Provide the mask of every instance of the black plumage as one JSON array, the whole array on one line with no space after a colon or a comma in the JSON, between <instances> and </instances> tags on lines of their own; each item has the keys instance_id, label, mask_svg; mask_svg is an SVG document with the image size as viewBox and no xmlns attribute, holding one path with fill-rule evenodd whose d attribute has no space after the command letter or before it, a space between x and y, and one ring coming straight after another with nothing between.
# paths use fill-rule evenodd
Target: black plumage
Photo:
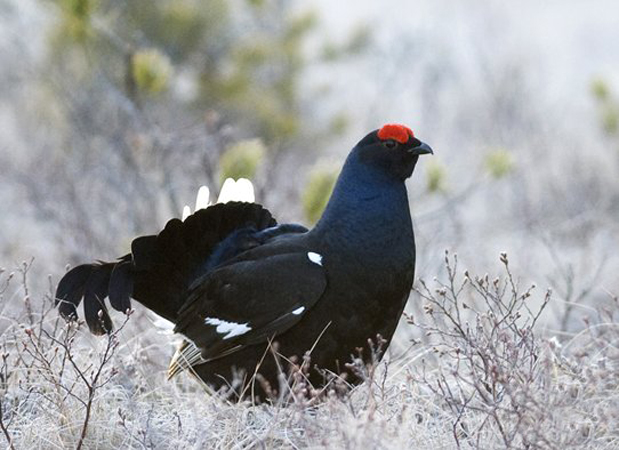
<instances>
[{"instance_id":1,"label":"black plumage","mask_svg":"<svg viewBox=\"0 0 619 450\"><path fill-rule=\"evenodd\" d=\"M302 358L309 350L312 364L308 377L315 386L323 385L325 371L337 374L347 371L345 364L360 350L367 361L371 356L367 341L381 335L387 345L391 340L412 286L415 263L415 246L405 181L412 173L419 156L432 151L402 125L387 125L367 135L353 148L343 168L322 218L312 230L296 224L278 225L268 210L257 204L234 202L218 204L197 212L183 221L173 218L158 235L135 238L130 252L115 262L80 265L68 272L59 283L56 295L61 315L70 318L77 317L76 308L83 297L86 322L93 333L101 334L111 330L112 323L103 300L108 297L112 308L126 312L132 298L175 324L175 331L187 338L170 365L170 376L187 369L214 388L231 385L234 377L244 376L236 395L241 397L258 372L263 383L254 387L252 395L263 396L266 382L277 391L282 363L292 357ZM356 382L355 373L349 373L347 381ZM274 347L281 358L271 354Z\"/></svg>"}]
</instances>

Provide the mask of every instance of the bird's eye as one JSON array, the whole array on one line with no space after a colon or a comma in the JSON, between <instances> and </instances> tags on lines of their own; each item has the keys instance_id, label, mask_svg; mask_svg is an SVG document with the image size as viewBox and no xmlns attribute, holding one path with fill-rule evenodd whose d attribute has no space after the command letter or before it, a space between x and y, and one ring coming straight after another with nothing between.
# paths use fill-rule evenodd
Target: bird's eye
<instances>
[{"instance_id":1,"label":"bird's eye","mask_svg":"<svg viewBox=\"0 0 619 450\"><path fill-rule=\"evenodd\" d=\"M383 141L383 144L386 148L391 149L395 148L397 146L397 142L396 141L392 139L388 139L388 140Z\"/></svg>"}]
</instances>

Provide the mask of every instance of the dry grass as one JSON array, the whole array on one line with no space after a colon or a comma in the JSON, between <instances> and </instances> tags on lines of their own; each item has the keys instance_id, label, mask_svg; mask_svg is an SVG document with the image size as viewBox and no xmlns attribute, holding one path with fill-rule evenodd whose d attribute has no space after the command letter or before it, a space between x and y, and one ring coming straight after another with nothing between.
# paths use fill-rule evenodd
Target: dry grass
<instances>
[{"instance_id":1,"label":"dry grass","mask_svg":"<svg viewBox=\"0 0 619 450\"><path fill-rule=\"evenodd\" d=\"M552 299L551 292L536 294L534 288L521 289L510 271L506 254L501 256L504 274L495 280L458 273L456 257L445 256L447 279L428 284L421 280L410 301L423 305L424 313L419 317L407 316L407 331L418 337L404 357L389 355L375 367L364 369L367 381L342 398L331 392L326 399L310 407L302 401L287 405L236 405L206 394L194 380L183 376L175 383L165 382L164 367L172 349L149 344L167 340L150 330L138 331L133 322L152 329L144 318L129 317L110 337L91 337L82 324L67 324L57 317L50 294L35 298L29 293L28 263L12 274L0 273L1 325L0 399L2 440L11 448L237 448L244 447L329 448L619 448L619 326L611 311L600 311L600 322L590 323L579 333L562 342L556 337L537 332L536 321Z\"/></svg>"}]
</instances>

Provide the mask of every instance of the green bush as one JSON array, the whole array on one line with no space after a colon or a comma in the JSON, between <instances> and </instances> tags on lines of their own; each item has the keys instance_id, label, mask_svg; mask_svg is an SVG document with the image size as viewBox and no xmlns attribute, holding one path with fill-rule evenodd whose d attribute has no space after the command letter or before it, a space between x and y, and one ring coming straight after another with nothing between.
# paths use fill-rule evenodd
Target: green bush
<instances>
[{"instance_id":1,"label":"green bush","mask_svg":"<svg viewBox=\"0 0 619 450\"><path fill-rule=\"evenodd\" d=\"M227 178L239 179L240 178L246 178L250 179L254 178L256 171L260 164L266 153L266 148L260 139L252 139L250 140L244 140L236 143L227 148L220 158L220 176L221 182Z\"/></svg>"},{"instance_id":2,"label":"green bush","mask_svg":"<svg viewBox=\"0 0 619 450\"><path fill-rule=\"evenodd\" d=\"M488 153L485 158L485 165L486 169L491 176L496 179L499 179L504 177L513 171L515 165L512 154L508 150L502 149L497 149Z\"/></svg>"},{"instance_id":3,"label":"green bush","mask_svg":"<svg viewBox=\"0 0 619 450\"><path fill-rule=\"evenodd\" d=\"M168 58L158 50L154 49L139 51L133 55L131 63L132 75L138 89L148 94L157 94L168 88L172 72L172 67Z\"/></svg>"},{"instance_id":4,"label":"green bush","mask_svg":"<svg viewBox=\"0 0 619 450\"><path fill-rule=\"evenodd\" d=\"M591 90L595 98L600 101L604 101L608 100L610 95L608 86L606 82L599 78L592 81Z\"/></svg>"},{"instance_id":5,"label":"green bush","mask_svg":"<svg viewBox=\"0 0 619 450\"><path fill-rule=\"evenodd\" d=\"M430 161L426 161L426 176L427 190L432 193L441 192L446 192L446 169L443 164L437 160L433 159Z\"/></svg>"},{"instance_id":6,"label":"green bush","mask_svg":"<svg viewBox=\"0 0 619 450\"><path fill-rule=\"evenodd\" d=\"M326 206L334 187L338 172L334 167L328 167L324 165L317 165L311 172L303 194L303 208L306 219L313 224L319 219Z\"/></svg>"}]
</instances>

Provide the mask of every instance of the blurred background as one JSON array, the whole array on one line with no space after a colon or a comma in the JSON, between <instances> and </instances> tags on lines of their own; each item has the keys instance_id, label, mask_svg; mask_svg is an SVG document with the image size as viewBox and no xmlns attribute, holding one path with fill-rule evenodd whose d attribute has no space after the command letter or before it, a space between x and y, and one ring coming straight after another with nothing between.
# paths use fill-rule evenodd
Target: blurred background
<instances>
[{"instance_id":1,"label":"blurred background","mask_svg":"<svg viewBox=\"0 0 619 450\"><path fill-rule=\"evenodd\" d=\"M436 150L432 158L423 158L408 184L418 249L418 277L428 279L442 275L444 250L458 253L462 270L499 273L498 252L507 251L515 275L524 283L553 288L555 296L545 323L555 331L577 331L584 313L595 319L596 311L608 307L619 288L619 5L615 0L502 2L490 0L396 0L351 2L267 0L114 0L0 0L0 266L9 269L34 257L33 278L43 288L50 273L55 284L68 265L125 254L133 237L156 232L187 203L192 204L199 185L208 184L214 197L225 177L248 177L255 183L257 201L267 206L279 220L312 224L319 216L347 152L363 135L387 122L404 122Z\"/></svg>"}]
</instances>

